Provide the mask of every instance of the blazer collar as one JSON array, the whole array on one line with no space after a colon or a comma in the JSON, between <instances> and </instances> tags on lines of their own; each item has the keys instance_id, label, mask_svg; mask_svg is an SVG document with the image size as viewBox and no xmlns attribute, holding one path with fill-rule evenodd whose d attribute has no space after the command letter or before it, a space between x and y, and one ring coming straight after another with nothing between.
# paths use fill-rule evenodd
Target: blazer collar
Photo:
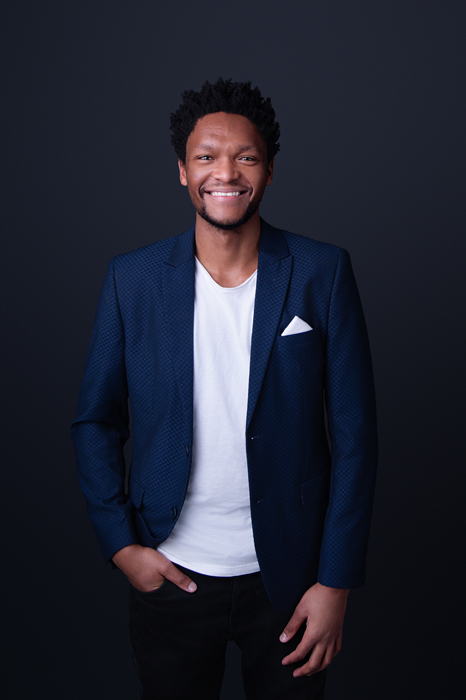
<instances>
[{"instance_id":1,"label":"blazer collar","mask_svg":"<svg viewBox=\"0 0 466 700\"><path fill-rule=\"evenodd\" d=\"M261 218L261 232L259 250L259 267L265 256L266 257L270 257L277 260L281 260L289 256L289 249L282 231L270 225Z\"/></svg>"},{"instance_id":2,"label":"blazer collar","mask_svg":"<svg viewBox=\"0 0 466 700\"><path fill-rule=\"evenodd\" d=\"M194 236L195 232L195 226L193 225L188 231L175 237L175 242L166 260L166 264L177 267L194 258L195 250L195 240Z\"/></svg>"},{"instance_id":3,"label":"blazer collar","mask_svg":"<svg viewBox=\"0 0 466 700\"><path fill-rule=\"evenodd\" d=\"M269 224L261 218L261 230L259 246L259 265L262 257L270 256L279 260L288 257L289 253L287 244L282 232ZM166 263L174 267L178 267L194 257L195 251L195 226L192 226L189 230L175 238L175 242L167 258Z\"/></svg>"}]
</instances>

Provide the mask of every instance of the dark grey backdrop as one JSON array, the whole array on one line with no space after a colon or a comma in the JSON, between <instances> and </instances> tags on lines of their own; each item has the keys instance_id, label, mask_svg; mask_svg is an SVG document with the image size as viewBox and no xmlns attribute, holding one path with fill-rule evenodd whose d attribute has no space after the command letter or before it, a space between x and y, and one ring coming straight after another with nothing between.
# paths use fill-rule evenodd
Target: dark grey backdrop
<instances>
[{"instance_id":1,"label":"dark grey backdrop","mask_svg":"<svg viewBox=\"0 0 466 700\"><path fill-rule=\"evenodd\" d=\"M274 225L346 247L351 253L365 309L373 350L380 419L381 460L366 587L350 594L344 648L330 672L328 700L359 700L458 697L454 682L460 677L463 534L460 528L464 497L464 354L465 114L464 88L466 5L458 1L259 1L163 3L114 0L70 2L4 2L2 52L6 63L4 126L5 215L2 248L2 409L3 413L2 528L4 669L0 683L4 698L126 699L138 697L126 632L126 582L101 562L77 484L69 433L100 286L111 256L187 229L194 220L186 190L179 185L176 160L169 143L168 120L182 90L222 76L251 81L272 98L282 129L275 179L264 200L262 214ZM238 657L232 648L223 698L240 700Z\"/></svg>"}]
</instances>

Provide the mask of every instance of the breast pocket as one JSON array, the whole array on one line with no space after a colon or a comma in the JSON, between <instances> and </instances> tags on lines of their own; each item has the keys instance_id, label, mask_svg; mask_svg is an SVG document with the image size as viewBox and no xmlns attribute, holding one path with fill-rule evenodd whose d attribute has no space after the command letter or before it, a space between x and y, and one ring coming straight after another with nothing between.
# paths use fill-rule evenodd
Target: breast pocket
<instances>
[{"instance_id":1,"label":"breast pocket","mask_svg":"<svg viewBox=\"0 0 466 700\"><path fill-rule=\"evenodd\" d=\"M290 335L283 336L279 336L277 340L278 347L281 349L285 349L291 347L299 345L305 345L314 343L319 336L315 329L303 332Z\"/></svg>"},{"instance_id":2,"label":"breast pocket","mask_svg":"<svg viewBox=\"0 0 466 700\"><path fill-rule=\"evenodd\" d=\"M322 337L318 329L308 331L286 336L278 336L276 344L278 355L283 358L295 359L307 366L308 362L312 365L318 364L320 366L323 359L324 351Z\"/></svg>"},{"instance_id":3,"label":"breast pocket","mask_svg":"<svg viewBox=\"0 0 466 700\"><path fill-rule=\"evenodd\" d=\"M324 343L321 332L316 328L315 329L291 335L278 337L276 343L275 358L281 372L284 377L292 372L292 368L299 369L304 384L303 388L306 394L310 388L309 383L315 384L316 380L321 381L324 362Z\"/></svg>"}]
</instances>

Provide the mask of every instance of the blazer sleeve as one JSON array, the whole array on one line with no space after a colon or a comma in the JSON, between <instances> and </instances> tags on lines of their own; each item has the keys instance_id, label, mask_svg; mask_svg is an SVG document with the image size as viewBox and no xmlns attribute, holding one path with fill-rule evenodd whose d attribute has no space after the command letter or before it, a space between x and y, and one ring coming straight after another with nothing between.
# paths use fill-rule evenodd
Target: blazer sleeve
<instances>
[{"instance_id":1,"label":"blazer sleeve","mask_svg":"<svg viewBox=\"0 0 466 700\"><path fill-rule=\"evenodd\" d=\"M125 347L124 330L118 302L115 279L114 260L109 266L100 297L92 336L86 361L84 377L80 388L77 415L71 429L77 459L78 479L86 500L88 513L97 536L104 559L109 560L120 548L138 541L132 519L132 505L125 495L125 464L123 448L129 436L128 394L125 367Z\"/></svg>"},{"instance_id":2,"label":"blazer sleeve","mask_svg":"<svg viewBox=\"0 0 466 700\"><path fill-rule=\"evenodd\" d=\"M348 253L341 249L329 306L325 387L329 429L332 443L332 464L329 503L324 526L318 578L319 582L330 587L349 588L362 586L365 576L365 562L372 508L377 458L377 441L375 396L371 358L366 327L359 296Z\"/></svg>"}]
</instances>

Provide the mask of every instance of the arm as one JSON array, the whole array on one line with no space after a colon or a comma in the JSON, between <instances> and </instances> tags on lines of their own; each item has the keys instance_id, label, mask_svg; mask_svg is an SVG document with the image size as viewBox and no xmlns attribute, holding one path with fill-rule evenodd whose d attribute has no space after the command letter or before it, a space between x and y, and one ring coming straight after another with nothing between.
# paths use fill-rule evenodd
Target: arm
<instances>
[{"instance_id":1,"label":"arm","mask_svg":"<svg viewBox=\"0 0 466 700\"><path fill-rule=\"evenodd\" d=\"M375 395L369 342L361 304L348 253L341 250L333 287L329 310L325 390L329 429L332 442L332 460L330 494L322 541L318 579L321 584L337 588L355 588L363 585L365 576L365 564L374 491L377 460L377 437Z\"/></svg>"},{"instance_id":2,"label":"arm","mask_svg":"<svg viewBox=\"0 0 466 700\"><path fill-rule=\"evenodd\" d=\"M188 592L196 591L196 585L165 557L154 549L140 545L132 520L132 504L126 497L124 487L126 474L123 447L129 436L128 396L124 354L125 350L124 329L118 302L113 261L109 267L101 293L79 398L77 417L72 427L72 436L76 451L79 482L86 498L88 512L99 541L104 558L113 562L127 577L132 585L143 592L151 591L161 586L165 577Z\"/></svg>"},{"instance_id":3,"label":"arm","mask_svg":"<svg viewBox=\"0 0 466 700\"><path fill-rule=\"evenodd\" d=\"M115 281L114 264L113 260L109 266L100 297L92 336L87 357L84 376L80 391L77 414L71 430L77 458L78 478L86 500L88 513L97 536L104 558L109 561L114 553L123 547L138 541L132 520L132 505L127 499L124 491L125 475L125 465L123 447L129 436L128 398L124 354L124 330L119 305Z\"/></svg>"}]
</instances>

